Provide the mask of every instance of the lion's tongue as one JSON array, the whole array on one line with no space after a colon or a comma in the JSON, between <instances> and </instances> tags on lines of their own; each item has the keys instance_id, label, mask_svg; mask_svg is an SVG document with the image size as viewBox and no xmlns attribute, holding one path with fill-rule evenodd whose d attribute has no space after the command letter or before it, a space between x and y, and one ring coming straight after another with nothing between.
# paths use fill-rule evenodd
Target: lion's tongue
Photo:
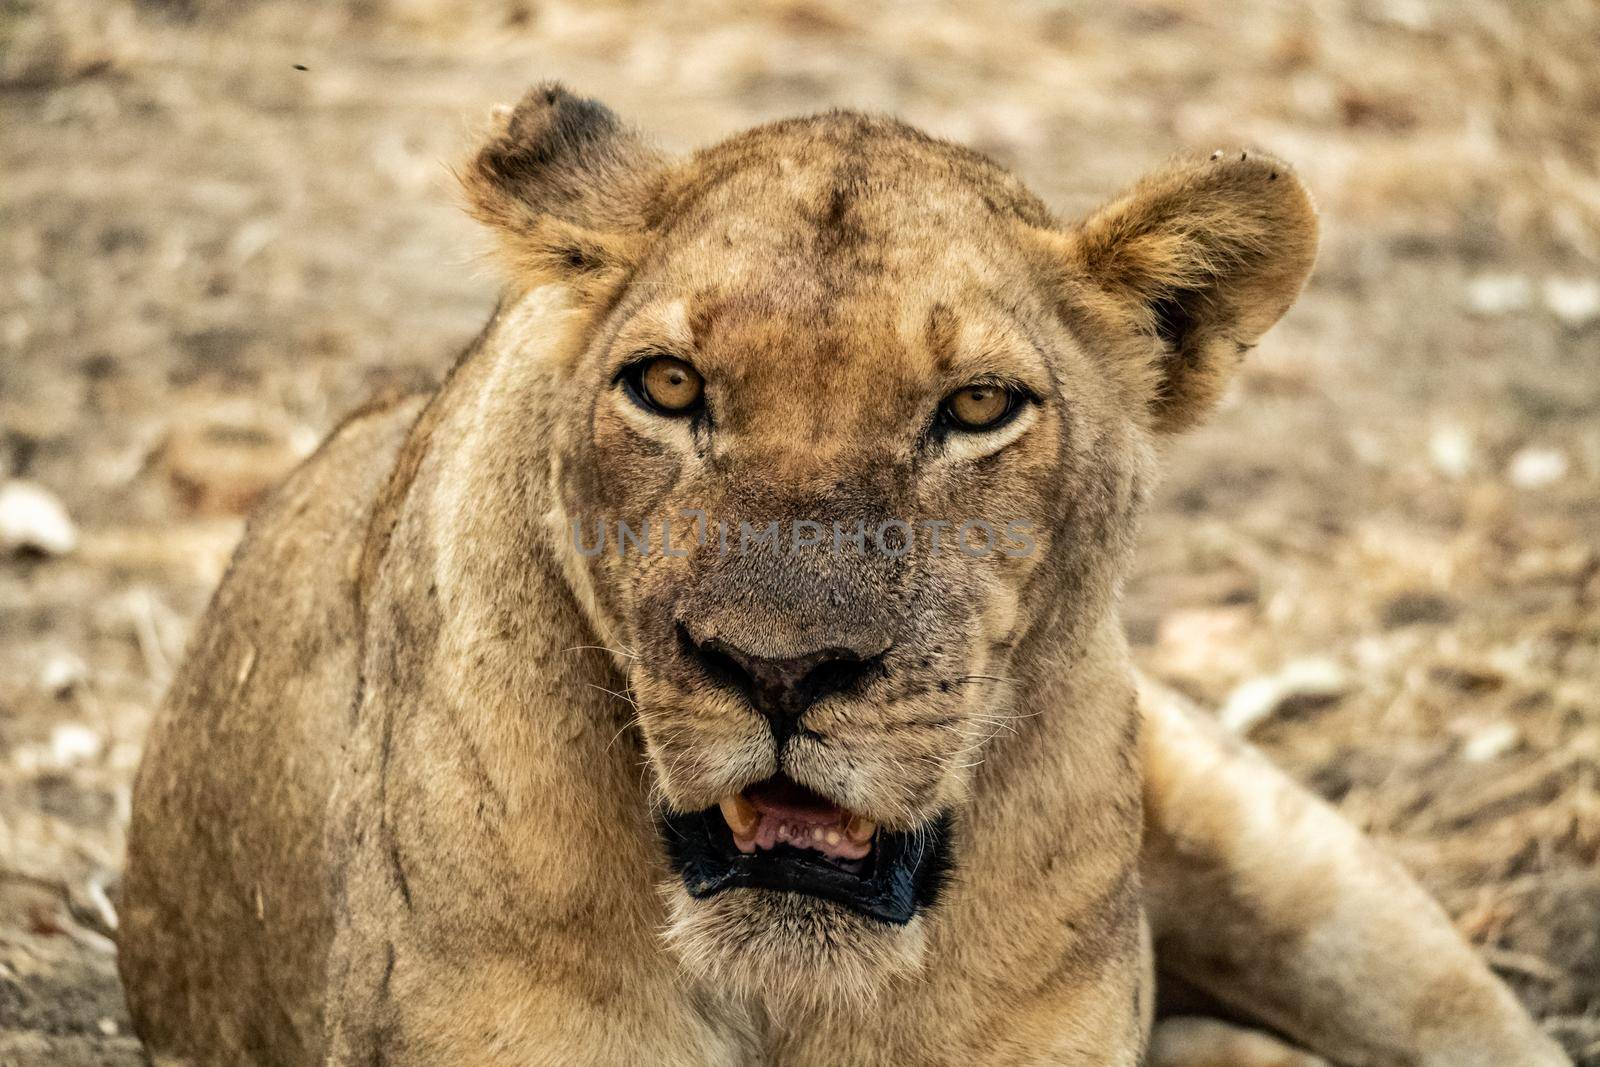
<instances>
[{"instance_id":1,"label":"lion's tongue","mask_svg":"<svg viewBox=\"0 0 1600 1067\"><path fill-rule=\"evenodd\" d=\"M779 843L814 850L834 859L859 860L869 854L874 826L870 821L855 816L804 787L785 779L773 779L750 788L744 794L725 798L720 805L737 847L744 853L770 849Z\"/></svg>"}]
</instances>

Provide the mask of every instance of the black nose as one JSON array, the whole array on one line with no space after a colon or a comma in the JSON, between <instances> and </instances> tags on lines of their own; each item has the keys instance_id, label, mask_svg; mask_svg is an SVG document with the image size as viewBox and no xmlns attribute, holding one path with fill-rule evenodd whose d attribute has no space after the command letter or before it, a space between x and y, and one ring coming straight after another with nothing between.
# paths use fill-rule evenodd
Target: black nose
<instances>
[{"instance_id":1,"label":"black nose","mask_svg":"<svg viewBox=\"0 0 1600 1067\"><path fill-rule=\"evenodd\" d=\"M849 648L831 647L790 658L769 658L752 654L716 637L697 642L681 624L678 635L687 652L713 680L741 693L770 723L777 747L781 748L809 707L825 697L853 689L881 671L883 651L868 656Z\"/></svg>"}]
</instances>

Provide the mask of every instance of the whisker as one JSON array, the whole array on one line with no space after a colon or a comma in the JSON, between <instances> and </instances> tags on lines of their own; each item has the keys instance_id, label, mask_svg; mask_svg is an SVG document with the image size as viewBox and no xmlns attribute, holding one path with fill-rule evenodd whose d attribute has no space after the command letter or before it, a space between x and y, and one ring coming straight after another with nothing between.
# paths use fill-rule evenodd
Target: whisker
<instances>
[{"instance_id":1,"label":"whisker","mask_svg":"<svg viewBox=\"0 0 1600 1067\"><path fill-rule=\"evenodd\" d=\"M637 701L625 693L614 691L593 683L588 683L588 687L602 692L625 702L635 709L639 707Z\"/></svg>"},{"instance_id":2,"label":"whisker","mask_svg":"<svg viewBox=\"0 0 1600 1067\"><path fill-rule=\"evenodd\" d=\"M620 649L614 649L607 646L597 645L578 645L560 650L566 652L585 650L598 650L608 652L625 658L634 659L638 658L636 653Z\"/></svg>"},{"instance_id":3,"label":"whisker","mask_svg":"<svg viewBox=\"0 0 1600 1067\"><path fill-rule=\"evenodd\" d=\"M622 727L615 733L606 746L606 751L609 752L619 738L630 729L640 726L640 719L636 711L635 713L628 716Z\"/></svg>"}]
</instances>

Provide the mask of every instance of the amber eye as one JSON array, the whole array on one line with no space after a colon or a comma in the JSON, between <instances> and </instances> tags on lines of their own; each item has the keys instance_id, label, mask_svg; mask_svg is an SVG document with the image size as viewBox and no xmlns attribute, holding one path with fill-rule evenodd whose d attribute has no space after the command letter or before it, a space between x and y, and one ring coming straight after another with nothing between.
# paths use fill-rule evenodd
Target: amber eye
<instances>
[{"instance_id":1,"label":"amber eye","mask_svg":"<svg viewBox=\"0 0 1600 1067\"><path fill-rule=\"evenodd\" d=\"M981 431L996 428L1014 412L1017 398L1013 391L998 383L977 383L963 388L950 395L944 403L944 410L950 423L964 431Z\"/></svg>"},{"instance_id":2,"label":"amber eye","mask_svg":"<svg viewBox=\"0 0 1600 1067\"><path fill-rule=\"evenodd\" d=\"M625 371L623 377L633 398L643 406L662 414L677 416L690 414L699 409L703 401L704 381L700 374L686 362L670 356L659 356L639 363Z\"/></svg>"}]
</instances>

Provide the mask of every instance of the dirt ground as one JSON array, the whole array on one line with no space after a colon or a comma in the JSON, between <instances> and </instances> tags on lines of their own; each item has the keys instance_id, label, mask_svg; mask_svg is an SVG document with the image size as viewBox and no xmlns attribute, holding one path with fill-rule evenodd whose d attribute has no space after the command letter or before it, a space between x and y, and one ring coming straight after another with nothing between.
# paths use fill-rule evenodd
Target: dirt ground
<instances>
[{"instance_id":1,"label":"dirt ground","mask_svg":"<svg viewBox=\"0 0 1600 1067\"><path fill-rule=\"evenodd\" d=\"M1209 704L1374 834L1439 896L1460 927L1583 1064L1600 1067L1600 111L1600 7L1587 0L1463 4L1414 0L1096 4L688 0L672 4L438 0L229 3L217 0L0 0L0 473L53 493L76 527L70 550L0 553L0 1066L141 1063L114 975L111 905L141 735L255 498L375 388L434 380L485 317L495 290L480 237L456 207L448 171L490 106L551 75L604 100L675 148L689 148L768 117L841 105L885 110L994 154L1072 216L1176 150L1258 144L1297 163L1325 213L1325 251L1304 299L1257 351L1218 418L1176 445L1127 600L1127 623L1144 667Z\"/></svg>"}]
</instances>

